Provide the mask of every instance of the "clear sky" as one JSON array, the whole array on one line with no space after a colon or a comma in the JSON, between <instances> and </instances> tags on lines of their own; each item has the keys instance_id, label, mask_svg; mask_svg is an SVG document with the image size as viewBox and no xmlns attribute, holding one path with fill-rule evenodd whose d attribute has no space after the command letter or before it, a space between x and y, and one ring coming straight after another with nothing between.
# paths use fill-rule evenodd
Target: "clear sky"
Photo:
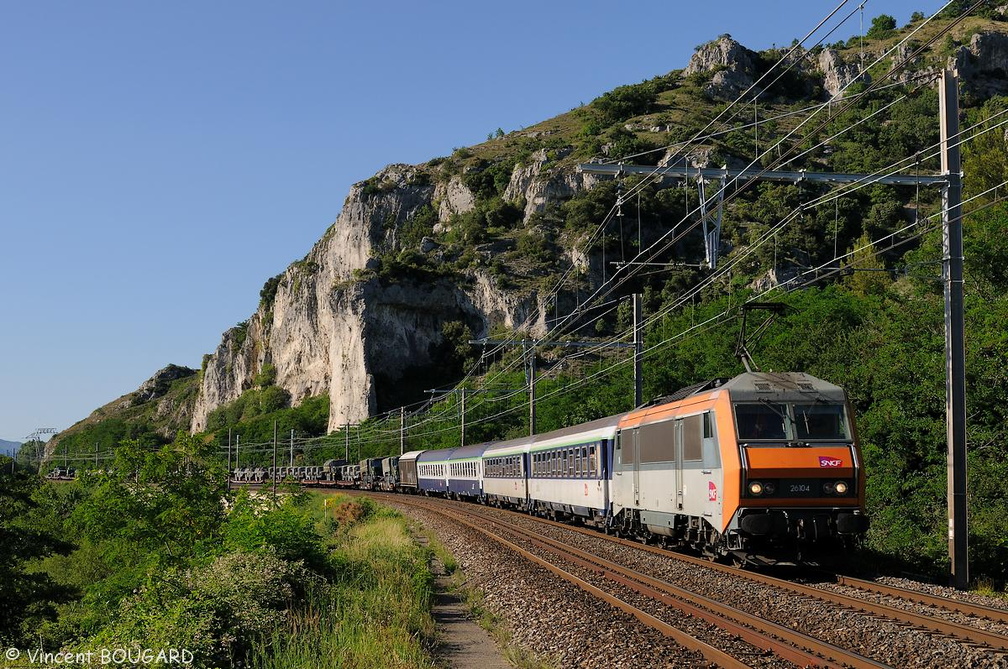
<instances>
[{"instance_id":1,"label":"clear sky","mask_svg":"<svg viewBox=\"0 0 1008 669\"><path fill-rule=\"evenodd\" d=\"M253 314L263 282L305 255L339 213L350 186L391 163L419 163L486 140L498 128L514 131L568 111L610 90L685 67L695 47L726 32L754 50L789 44L816 26L841 0L692 3L652 0L631 3L561 0L386 2L222 0L218 1L0 0L0 438L20 441L38 428L64 429L172 363L198 368L203 354L215 350L223 331ZM872 0L864 6L864 29L877 14L891 14L902 27L916 9L930 15L942 2ZM845 39L862 31L857 15L828 41Z\"/></svg>"}]
</instances>

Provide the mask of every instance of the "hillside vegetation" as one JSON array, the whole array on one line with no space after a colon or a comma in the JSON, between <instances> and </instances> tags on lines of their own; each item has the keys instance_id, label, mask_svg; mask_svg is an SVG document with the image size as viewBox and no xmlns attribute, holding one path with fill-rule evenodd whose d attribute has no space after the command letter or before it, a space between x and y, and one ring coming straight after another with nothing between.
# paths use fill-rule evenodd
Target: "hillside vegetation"
<instances>
[{"instance_id":1,"label":"hillside vegetation","mask_svg":"<svg viewBox=\"0 0 1008 669\"><path fill-rule=\"evenodd\" d=\"M441 221L434 207L422 209L387 236L373 263L355 279L424 286L436 281L470 282L475 272L487 272L499 287L517 295L547 297L547 324L575 314L547 338L628 342L630 293L643 293L646 323L645 398L661 397L692 383L743 371L734 354L740 304L755 297L783 302L789 308L752 350L763 369L805 371L846 387L854 404L866 460L871 528L866 547L878 565L939 579L947 572L945 397L940 193L935 188L871 185L825 200L831 187L810 183L747 183L726 197L719 272L696 266L704 259L697 183L629 176L558 194L535 209L510 189L515 173L533 167L561 182L578 164L598 159L639 164L747 165L759 154L758 165L796 170L874 173L905 157L904 173L934 174L940 167L932 147L938 140L938 100L932 80L910 76L932 74L952 57L962 58L975 34L1007 31L990 13L967 18L945 35L949 20L930 23L906 50L927 49L903 67L900 85L888 85L894 59L885 57L826 111L806 124L812 106L828 98L824 74L814 66L826 45L802 54L801 64L738 109L728 109L734 96L724 84L734 65L715 66L686 75L678 71L614 90L566 114L520 131L492 133L487 142L420 165L420 179L435 184L458 178L475 197L473 209ZM993 130L964 143L966 301L971 570L977 581L1003 588L1008 572L1003 518L1008 514L1005 459L1008 351L1008 208L999 201L1008 172L1004 130ZM235 436L248 446L243 463L267 462L275 429L284 439L296 432L296 460L318 464L328 458L358 458L399 452L399 404L410 404L406 449L458 445L461 416L459 391L426 405L419 379L412 395L378 398L391 413L325 436L328 397L292 403L264 369L262 379L237 402L216 410L207 425L220 454ZM627 354L619 349L582 350L549 344L538 348L538 432L628 410L634 400ZM525 434L529 429L520 346L500 350L470 346L471 332L458 324L441 359L454 378L470 391L465 417L467 443ZM71 455L107 451L126 436L152 448L167 441L145 418L117 415L62 437ZM962 82L963 129L995 127L1008 104L991 86L1008 92L1008 72L984 71ZM921 19L900 30L881 16L864 42L868 61L898 43ZM614 275L615 265L653 248L647 271L623 272L631 277L593 303L590 297ZM747 55L749 75L756 79L786 58L787 48ZM860 39L830 46L847 63L860 61ZM395 186L376 177L364 183L364 192L376 197ZM659 241L673 228L683 231L672 244ZM263 300L276 292L273 278L263 287ZM524 336L500 330L499 338Z\"/></svg>"}]
</instances>

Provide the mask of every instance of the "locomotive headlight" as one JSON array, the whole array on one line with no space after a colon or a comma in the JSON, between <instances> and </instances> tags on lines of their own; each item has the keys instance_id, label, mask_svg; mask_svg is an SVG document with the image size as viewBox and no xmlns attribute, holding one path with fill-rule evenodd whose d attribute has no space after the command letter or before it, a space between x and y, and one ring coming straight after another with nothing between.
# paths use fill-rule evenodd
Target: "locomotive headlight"
<instances>
[{"instance_id":1,"label":"locomotive headlight","mask_svg":"<svg viewBox=\"0 0 1008 669\"><path fill-rule=\"evenodd\" d=\"M848 490L848 484L843 481L838 481L833 486L834 490L837 495L845 495Z\"/></svg>"},{"instance_id":2,"label":"locomotive headlight","mask_svg":"<svg viewBox=\"0 0 1008 669\"><path fill-rule=\"evenodd\" d=\"M751 495L755 496L759 496L763 493L764 489L763 484L757 481L749 483L748 489Z\"/></svg>"}]
</instances>

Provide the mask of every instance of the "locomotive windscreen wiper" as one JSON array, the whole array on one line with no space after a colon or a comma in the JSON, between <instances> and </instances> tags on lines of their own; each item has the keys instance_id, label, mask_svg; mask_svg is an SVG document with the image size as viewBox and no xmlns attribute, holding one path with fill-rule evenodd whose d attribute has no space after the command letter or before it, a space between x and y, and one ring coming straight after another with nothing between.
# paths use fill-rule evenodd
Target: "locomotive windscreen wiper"
<instances>
[{"instance_id":1,"label":"locomotive windscreen wiper","mask_svg":"<svg viewBox=\"0 0 1008 669\"><path fill-rule=\"evenodd\" d=\"M766 406L775 414L787 423L788 417L785 413L780 411L777 407L778 406L764 398L759 398L758 401Z\"/></svg>"}]
</instances>

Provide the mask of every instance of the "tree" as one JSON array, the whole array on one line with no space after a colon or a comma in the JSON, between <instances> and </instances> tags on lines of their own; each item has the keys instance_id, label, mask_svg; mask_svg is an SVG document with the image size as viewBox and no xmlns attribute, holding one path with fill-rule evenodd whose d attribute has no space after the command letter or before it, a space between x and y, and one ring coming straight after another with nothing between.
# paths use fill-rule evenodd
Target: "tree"
<instances>
[{"instance_id":1,"label":"tree","mask_svg":"<svg viewBox=\"0 0 1008 669\"><path fill-rule=\"evenodd\" d=\"M967 206L974 208L995 201L999 194L1004 194L1004 187L994 189L1008 179L1008 142L1003 131L995 129L977 135L964 144L963 160L966 175L963 185L963 197L967 200L977 198ZM992 121L998 114L1003 112L1008 102L1005 98L996 98L987 102L980 111L970 115L974 126L982 130L993 126Z\"/></svg>"},{"instance_id":2,"label":"tree","mask_svg":"<svg viewBox=\"0 0 1008 669\"><path fill-rule=\"evenodd\" d=\"M216 459L210 440L179 433L174 442L157 449L145 447L138 441L125 441L117 450L110 469L93 475L88 482L91 492L74 511L74 519L82 531L93 540L119 539L166 563L182 563L192 555L206 552L219 536L224 517L223 499L227 496L227 473Z\"/></svg>"},{"instance_id":3,"label":"tree","mask_svg":"<svg viewBox=\"0 0 1008 669\"><path fill-rule=\"evenodd\" d=\"M894 17L886 14L883 14L876 17L872 20L872 24L866 36L872 39L884 39L891 36L897 25Z\"/></svg>"},{"instance_id":4,"label":"tree","mask_svg":"<svg viewBox=\"0 0 1008 669\"><path fill-rule=\"evenodd\" d=\"M844 263L844 267L850 269L852 273L843 282L856 294L861 296L882 294L892 282L888 274L885 270L869 236L866 232L855 243L853 252L848 261Z\"/></svg>"},{"instance_id":5,"label":"tree","mask_svg":"<svg viewBox=\"0 0 1008 669\"><path fill-rule=\"evenodd\" d=\"M27 562L59 552L67 552L71 546L49 533L47 529L41 529L26 521L26 515L37 506L31 497L40 484L39 478L33 473L23 469L12 470L12 460L0 455L0 644L9 645L21 640L26 622L50 613L53 603L62 598L63 592L47 574L28 570Z\"/></svg>"}]
</instances>

